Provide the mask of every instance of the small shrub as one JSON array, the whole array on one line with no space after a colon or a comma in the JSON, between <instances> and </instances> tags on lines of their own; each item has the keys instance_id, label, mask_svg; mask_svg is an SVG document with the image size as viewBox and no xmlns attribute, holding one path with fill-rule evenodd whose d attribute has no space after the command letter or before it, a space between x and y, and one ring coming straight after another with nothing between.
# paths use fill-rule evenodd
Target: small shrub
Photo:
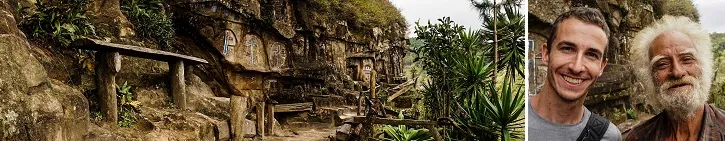
<instances>
[{"instance_id":1,"label":"small shrub","mask_svg":"<svg viewBox=\"0 0 725 141\"><path fill-rule=\"evenodd\" d=\"M390 125L385 125L382 129L385 134L385 140L390 141L426 141L433 140L432 135L427 129L418 129L408 128L404 125L399 125L396 127L394 127ZM399 119L404 119L403 112L402 110L399 115Z\"/></svg>"},{"instance_id":2,"label":"small shrub","mask_svg":"<svg viewBox=\"0 0 725 141\"><path fill-rule=\"evenodd\" d=\"M135 25L136 31L140 36L140 37L155 40L160 47L169 47L173 41L173 37L175 36L175 32L172 21L174 15L165 15L161 12L163 12L160 0L121 0L121 10L134 25Z\"/></svg>"},{"instance_id":3,"label":"small shrub","mask_svg":"<svg viewBox=\"0 0 725 141\"><path fill-rule=\"evenodd\" d=\"M176 108L176 106L170 98L168 101L167 99L166 106L166 107L171 108Z\"/></svg>"},{"instance_id":4,"label":"small shrub","mask_svg":"<svg viewBox=\"0 0 725 141\"><path fill-rule=\"evenodd\" d=\"M138 105L138 101L133 101L133 94L129 91L132 87L127 84L127 82L124 82L124 84L117 88L117 97L120 101L119 105L119 109L118 118L119 116L118 126L121 127L127 128L132 126L136 121L136 117L137 111L136 113L135 109Z\"/></svg>"},{"instance_id":5,"label":"small shrub","mask_svg":"<svg viewBox=\"0 0 725 141\"><path fill-rule=\"evenodd\" d=\"M98 120L99 121L103 119L103 116L101 112L99 111L95 111L97 112L93 112L93 117L91 117L95 120Z\"/></svg>"},{"instance_id":6,"label":"small shrub","mask_svg":"<svg viewBox=\"0 0 725 141\"><path fill-rule=\"evenodd\" d=\"M22 30L32 38L36 38L40 39L45 38L50 38L58 45L66 47L73 41L82 36L95 35L95 28L91 23L85 13L86 11L85 7L89 2L89 0L66 0L62 1L54 1L51 3L44 3L44 1L38 1L35 5L38 9L35 11L26 11L27 7L23 7L19 6L17 11L21 16L19 24Z\"/></svg>"},{"instance_id":7,"label":"small shrub","mask_svg":"<svg viewBox=\"0 0 725 141\"><path fill-rule=\"evenodd\" d=\"M637 120L637 115L634 109L632 108L628 108L626 111L627 115L632 119Z\"/></svg>"}]
</instances>

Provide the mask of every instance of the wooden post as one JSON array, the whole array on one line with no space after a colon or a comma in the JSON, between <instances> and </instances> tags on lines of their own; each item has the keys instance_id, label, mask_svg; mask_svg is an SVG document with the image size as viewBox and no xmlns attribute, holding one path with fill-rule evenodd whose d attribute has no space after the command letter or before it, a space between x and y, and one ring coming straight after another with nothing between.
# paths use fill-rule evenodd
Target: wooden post
<instances>
[{"instance_id":1,"label":"wooden post","mask_svg":"<svg viewBox=\"0 0 725 141\"><path fill-rule=\"evenodd\" d=\"M265 129L265 133L268 135L272 135L273 134L274 122L275 118L274 117L274 102L269 101L266 106L266 116L267 114L266 123L267 125Z\"/></svg>"},{"instance_id":2,"label":"wooden post","mask_svg":"<svg viewBox=\"0 0 725 141\"><path fill-rule=\"evenodd\" d=\"M263 139L265 134L264 133L264 125L265 121L264 117L265 103L264 101L261 101L257 102L256 112L257 122L256 130L256 134Z\"/></svg>"},{"instance_id":3,"label":"wooden post","mask_svg":"<svg viewBox=\"0 0 725 141\"><path fill-rule=\"evenodd\" d=\"M100 109L105 121L110 122L116 123L118 120L118 114L116 92L116 85L115 78L116 74L120 71L120 56L118 52L100 52L96 52L97 60L97 66L96 71L98 88L97 89L100 103L99 104Z\"/></svg>"},{"instance_id":4,"label":"wooden post","mask_svg":"<svg viewBox=\"0 0 725 141\"><path fill-rule=\"evenodd\" d=\"M174 103L178 108L183 110L186 109L186 103L185 86L184 69L184 65L183 61L179 60L180 61L173 62L169 62L171 76L169 77L171 78L172 94Z\"/></svg>"},{"instance_id":5,"label":"wooden post","mask_svg":"<svg viewBox=\"0 0 725 141\"><path fill-rule=\"evenodd\" d=\"M376 98L376 71L372 70L371 71L371 75L370 84L371 82L370 86L371 98L374 99Z\"/></svg>"},{"instance_id":6,"label":"wooden post","mask_svg":"<svg viewBox=\"0 0 725 141\"><path fill-rule=\"evenodd\" d=\"M366 105L365 108L366 108L365 113L365 119L361 124L362 128L360 132L360 136L362 141L366 141L371 137L374 135L373 123L375 122L374 119L374 117L375 113L372 113L372 105Z\"/></svg>"},{"instance_id":7,"label":"wooden post","mask_svg":"<svg viewBox=\"0 0 725 141\"><path fill-rule=\"evenodd\" d=\"M362 111L363 111L362 107L364 96L363 92L362 91L362 84L360 84L356 86L356 91L360 92L358 94L357 105L358 103L357 108L357 115L360 116L361 116Z\"/></svg>"},{"instance_id":8,"label":"wooden post","mask_svg":"<svg viewBox=\"0 0 725 141\"><path fill-rule=\"evenodd\" d=\"M442 138L437 129L434 125L426 125L426 128L428 128L428 130L432 133L435 140L438 141L443 141Z\"/></svg>"},{"instance_id":9,"label":"wooden post","mask_svg":"<svg viewBox=\"0 0 725 141\"><path fill-rule=\"evenodd\" d=\"M247 111L247 98L245 97L240 96L236 95L232 95L230 101L231 111L231 115L230 119L231 123L231 137L233 141L241 141L244 139L244 135L245 135L243 131L245 126L246 126L244 122L246 113Z\"/></svg>"}]
</instances>

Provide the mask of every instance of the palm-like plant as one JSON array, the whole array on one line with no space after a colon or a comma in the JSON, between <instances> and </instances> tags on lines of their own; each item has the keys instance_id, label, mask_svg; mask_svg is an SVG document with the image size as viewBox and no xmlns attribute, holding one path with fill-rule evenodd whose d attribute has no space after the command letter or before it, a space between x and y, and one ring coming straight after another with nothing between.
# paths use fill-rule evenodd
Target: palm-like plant
<instances>
[{"instance_id":1,"label":"palm-like plant","mask_svg":"<svg viewBox=\"0 0 725 141\"><path fill-rule=\"evenodd\" d=\"M390 125L383 126L383 130L386 136L385 140L390 141L428 141L433 140L433 137L429 130L425 129L417 129L409 128L404 125L399 125L396 127L394 127ZM400 119L405 119L401 111L398 117Z\"/></svg>"},{"instance_id":2,"label":"palm-like plant","mask_svg":"<svg viewBox=\"0 0 725 141\"><path fill-rule=\"evenodd\" d=\"M512 73L516 73L516 75L523 76L523 68L518 67L524 65L524 51L525 19L524 15L519 11L521 6L521 0L504 0L501 2L495 4L486 0L480 2L476 0L471 0L473 7L481 13L479 15L482 21L483 30L482 32L484 40L493 42L494 38L494 33L498 37L496 41L498 44L498 60L496 60L498 69L497 71L504 71ZM494 48L491 46L486 49L486 56L490 58L496 58L493 53ZM504 32L494 32L494 25L496 25L496 30ZM494 12L494 8L499 11L504 10L501 12Z\"/></svg>"},{"instance_id":3,"label":"palm-like plant","mask_svg":"<svg viewBox=\"0 0 725 141\"><path fill-rule=\"evenodd\" d=\"M521 90L521 86L515 86L513 81L509 81L513 79L505 79L502 87L500 91L498 91L493 84L489 84L487 91L485 95L489 95L490 97L483 99L487 108L486 115L498 126L494 126L498 131L501 140L510 140L510 138L523 138L523 134L520 129L524 128L524 122L520 122L524 120L523 114L525 94ZM510 78L514 76L506 76ZM516 90L513 88L516 87Z\"/></svg>"},{"instance_id":4,"label":"palm-like plant","mask_svg":"<svg viewBox=\"0 0 725 141\"><path fill-rule=\"evenodd\" d=\"M469 54L464 54L453 56L454 62L454 69L451 70L453 74L451 78L453 83L452 84L455 89L456 96L456 100L466 102L472 101L483 100L475 97L474 93L485 90L489 80L493 67L492 63L488 60L481 56L480 56L473 53Z\"/></svg>"},{"instance_id":5,"label":"palm-like plant","mask_svg":"<svg viewBox=\"0 0 725 141\"><path fill-rule=\"evenodd\" d=\"M521 130L523 127L523 109L524 95L521 91L520 85L515 91L515 82L514 75L504 75L503 82L500 87L496 87L496 82L488 78L492 72L493 64L483 57L472 55L460 55L456 61L454 72L452 77L457 98L457 113L452 115L457 124L456 131L466 136L462 137L466 140L494 140L499 137L502 140L510 140L510 138L524 138Z\"/></svg>"}]
</instances>

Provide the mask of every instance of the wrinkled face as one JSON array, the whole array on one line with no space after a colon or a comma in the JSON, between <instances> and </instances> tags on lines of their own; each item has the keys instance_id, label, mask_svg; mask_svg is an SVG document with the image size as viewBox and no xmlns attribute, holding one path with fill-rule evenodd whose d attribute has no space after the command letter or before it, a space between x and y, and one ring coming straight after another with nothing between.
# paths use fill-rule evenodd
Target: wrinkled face
<instances>
[{"instance_id":1,"label":"wrinkled face","mask_svg":"<svg viewBox=\"0 0 725 141\"><path fill-rule=\"evenodd\" d=\"M671 31L663 33L655 38L652 43L649 50L650 62L652 69L654 83L658 91L657 97L665 110L678 112L670 112L670 114L675 114L676 117L685 117L691 114L698 108L703 105L707 98L706 91L703 91L701 81L702 71L699 65L700 60L697 60L696 55L697 52L690 37L680 32Z\"/></svg>"},{"instance_id":2,"label":"wrinkled face","mask_svg":"<svg viewBox=\"0 0 725 141\"><path fill-rule=\"evenodd\" d=\"M542 55L543 62L548 66L547 77L547 82L562 99L569 101L573 101L583 98L588 89L602 73L607 61L603 59L603 53L606 47L607 41L606 33L599 27L595 25L585 23L577 19L572 18L565 20L560 24L551 47L547 49L546 44L543 48Z\"/></svg>"}]
</instances>

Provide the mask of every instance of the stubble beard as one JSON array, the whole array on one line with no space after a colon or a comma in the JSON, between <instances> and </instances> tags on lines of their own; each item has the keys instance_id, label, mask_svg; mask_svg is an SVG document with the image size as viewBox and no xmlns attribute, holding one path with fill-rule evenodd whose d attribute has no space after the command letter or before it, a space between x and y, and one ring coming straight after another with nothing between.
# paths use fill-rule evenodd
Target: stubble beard
<instances>
[{"instance_id":1,"label":"stubble beard","mask_svg":"<svg viewBox=\"0 0 725 141\"><path fill-rule=\"evenodd\" d=\"M587 92L586 92L578 97L572 98L568 98L565 96L564 96L562 91L557 87L557 83L555 81L556 78L553 77L561 77L556 74L552 73L550 73L548 77L550 78L552 78L547 80L549 84L549 88L550 86L552 89L557 95L561 100L567 103L573 103L578 101L583 98L587 95ZM591 86L591 85L586 87L587 91Z\"/></svg>"}]
</instances>

